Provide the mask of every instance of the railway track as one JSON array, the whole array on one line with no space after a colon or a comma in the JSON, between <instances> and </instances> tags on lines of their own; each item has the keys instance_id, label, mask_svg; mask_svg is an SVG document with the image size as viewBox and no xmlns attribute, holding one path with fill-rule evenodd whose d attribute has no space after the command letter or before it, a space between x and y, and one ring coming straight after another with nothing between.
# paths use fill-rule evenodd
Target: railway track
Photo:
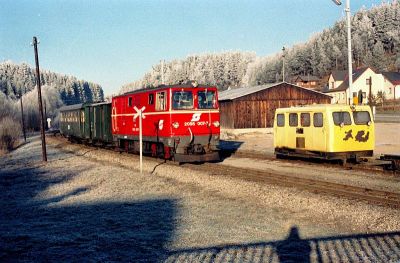
<instances>
[{"instance_id":1,"label":"railway track","mask_svg":"<svg viewBox=\"0 0 400 263\"><path fill-rule=\"evenodd\" d=\"M232 156L239 158L248 158L262 160L269 160L274 161L278 160L281 162L302 164L303 163L312 164L325 167L331 167L336 168L341 167L348 170L355 170L368 171L381 172L386 175L396 174L396 170L394 170L390 161L385 161L375 160L367 162L356 163L352 163L348 162L344 167L340 162L328 161L321 159L313 158L315 159L294 157L289 157L277 159L273 153L268 154L252 152L244 151L237 152L227 151L222 150L222 155L224 158Z\"/></svg>"},{"instance_id":2,"label":"railway track","mask_svg":"<svg viewBox=\"0 0 400 263\"><path fill-rule=\"evenodd\" d=\"M276 173L255 169L242 168L216 164L206 164L200 165L186 164L184 166L194 170L208 172L212 171L212 174L234 178L248 181L271 184L286 187L292 187L320 194L327 194L339 197L343 197L349 199L354 199L391 207L400 208L400 193L396 193L362 187L348 185L314 179L304 178L302 177Z\"/></svg>"}]
</instances>

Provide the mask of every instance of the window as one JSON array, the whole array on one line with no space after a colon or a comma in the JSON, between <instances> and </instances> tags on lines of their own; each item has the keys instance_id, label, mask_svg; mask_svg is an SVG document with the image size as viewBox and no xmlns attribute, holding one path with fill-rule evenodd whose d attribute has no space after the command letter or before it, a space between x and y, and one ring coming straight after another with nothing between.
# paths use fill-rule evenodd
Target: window
<instances>
[{"instance_id":1,"label":"window","mask_svg":"<svg viewBox=\"0 0 400 263\"><path fill-rule=\"evenodd\" d=\"M289 116L289 125L292 127L297 127L298 123L298 117L297 113L290 113Z\"/></svg>"},{"instance_id":2,"label":"window","mask_svg":"<svg viewBox=\"0 0 400 263\"><path fill-rule=\"evenodd\" d=\"M333 112L333 118L334 124L339 126L342 122L345 125L350 125L352 124L349 112Z\"/></svg>"},{"instance_id":3,"label":"window","mask_svg":"<svg viewBox=\"0 0 400 263\"><path fill-rule=\"evenodd\" d=\"M323 114L321 113L314 113L313 116L313 123L314 127L323 127Z\"/></svg>"},{"instance_id":4,"label":"window","mask_svg":"<svg viewBox=\"0 0 400 263\"><path fill-rule=\"evenodd\" d=\"M128 97L128 107L132 107L132 97Z\"/></svg>"},{"instance_id":5,"label":"window","mask_svg":"<svg viewBox=\"0 0 400 263\"><path fill-rule=\"evenodd\" d=\"M366 96L366 92L362 92L362 96L365 100Z\"/></svg>"},{"instance_id":6,"label":"window","mask_svg":"<svg viewBox=\"0 0 400 263\"><path fill-rule=\"evenodd\" d=\"M160 91L162 92L157 92L156 95L156 110L161 111L161 110L165 110L166 108L166 92L164 91Z\"/></svg>"},{"instance_id":7,"label":"window","mask_svg":"<svg viewBox=\"0 0 400 263\"><path fill-rule=\"evenodd\" d=\"M201 109L212 109L217 108L216 97L215 91L209 91L205 90L203 91L198 91L198 108Z\"/></svg>"},{"instance_id":8,"label":"window","mask_svg":"<svg viewBox=\"0 0 400 263\"><path fill-rule=\"evenodd\" d=\"M185 91L181 90L183 91L174 91L172 95L173 103L172 101L173 109L193 109L193 95L192 91Z\"/></svg>"},{"instance_id":9,"label":"window","mask_svg":"<svg viewBox=\"0 0 400 263\"><path fill-rule=\"evenodd\" d=\"M148 103L149 105L153 105L154 103L154 94L149 94L148 99Z\"/></svg>"},{"instance_id":10,"label":"window","mask_svg":"<svg viewBox=\"0 0 400 263\"><path fill-rule=\"evenodd\" d=\"M353 92L353 98L358 97L358 96L357 92Z\"/></svg>"},{"instance_id":11,"label":"window","mask_svg":"<svg viewBox=\"0 0 400 263\"><path fill-rule=\"evenodd\" d=\"M389 94L392 94L392 90L393 89L389 88Z\"/></svg>"},{"instance_id":12,"label":"window","mask_svg":"<svg viewBox=\"0 0 400 263\"><path fill-rule=\"evenodd\" d=\"M277 126L280 127L284 127L285 123L285 115L283 114L277 114Z\"/></svg>"},{"instance_id":13,"label":"window","mask_svg":"<svg viewBox=\"0 0 400 263\"><path fill-rule=\"evenodd\" d=\"M301 126L305 127L309 127L310 125L310 114L308 113L301 113L300 118L300 120Z\"/></svg>"},{"instance_id":14,"label":"window","mask_svg":"<svg viewBox=\"0 0 400 263\"><path fill-rule=\"evenodd\" d=\"M365 111L355 111L354 113L353 111L353 116L355 124L368 124L371 120L369 112Z\"/></svg>"},{"instance_id":15,"label":"window","mask_svg":"<svg viewBox=\"0 0 400 263\"><path fill-rule=\"evenodd\" d=\"M366 80L366 85L370 85L371 84L371 80L372 79L368 78Z\"/></svg>"}]
</instances>

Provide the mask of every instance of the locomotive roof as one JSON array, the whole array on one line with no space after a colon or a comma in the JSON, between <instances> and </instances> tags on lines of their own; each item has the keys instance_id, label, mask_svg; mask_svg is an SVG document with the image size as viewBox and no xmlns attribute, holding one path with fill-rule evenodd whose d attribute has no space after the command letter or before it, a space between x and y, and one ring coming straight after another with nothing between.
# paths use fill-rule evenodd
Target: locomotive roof
<instances>
[{"instance_id":1,"label":"locomotive roof","mask_svg":"<svg viewBox=\"0 0 400 263\"><path fill-rule=\"evenodd\" d=\"M144 88L131 91L127 92L117 96L114 97L117 97L132 94L134 94L143 92L154 91L169 88L216 88L216 86L204 85L199 84L199 85L195 87L190 84L176 84L174 85L162 85L152 88Z\"/></svg>"}]
</instances>

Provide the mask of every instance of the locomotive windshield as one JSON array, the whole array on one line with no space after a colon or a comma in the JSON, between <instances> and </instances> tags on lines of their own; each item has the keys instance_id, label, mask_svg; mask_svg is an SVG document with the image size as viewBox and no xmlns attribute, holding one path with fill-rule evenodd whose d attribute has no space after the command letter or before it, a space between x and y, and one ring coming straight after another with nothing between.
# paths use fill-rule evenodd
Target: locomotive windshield
<instances>
[{"instance_id":1,"label":"locomotive windshield","mask_svg":"<svg viewBox=\"0 0 400 263\"><path fill-rule=\"evenodd\" d=\"M193 95L192 91L174 91L172 96L173 100L172 106L173 104L173 109L193 109Z\"/></svg>"},{"instance_id":2,"label":"locomotive windshield","mask_svg":"<svg viewBox=\"0 0 400 263\"><path fill-rule=\"evenodd\" d=\"M216 97L216 92L214 91L209 91L206 90L202 91L198 91L198 108L201 109L212 109L217 108Z\"/></svg>"}]
</instances>

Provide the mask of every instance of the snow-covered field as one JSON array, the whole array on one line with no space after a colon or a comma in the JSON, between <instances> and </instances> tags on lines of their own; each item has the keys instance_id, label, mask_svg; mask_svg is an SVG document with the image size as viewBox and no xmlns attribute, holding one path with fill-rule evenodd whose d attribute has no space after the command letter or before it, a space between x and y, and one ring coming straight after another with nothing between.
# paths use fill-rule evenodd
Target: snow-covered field
<instances>
[{"instance_id":1,"label":"snow-covered field","mask_svg":"<svg viewBox=\"0 0 400 263\"><path fill-rule=\"evenodd\" d=\"M138 173L138 157L133 155L123 155L105 150L73 145L48 136L48 164L42 164L40 141L35 137L27 144L0 159L0 207L0 262L33 261L69 261L90 262L95 261L166 262L312 262L395 262L400 260L400 215L398 210L386 208L274 186L257 184L219 176L211 171L207 174L193 171L183 166L171 165L155 159L145 159L143 176Z\"/></svg>"}]
</instances>

